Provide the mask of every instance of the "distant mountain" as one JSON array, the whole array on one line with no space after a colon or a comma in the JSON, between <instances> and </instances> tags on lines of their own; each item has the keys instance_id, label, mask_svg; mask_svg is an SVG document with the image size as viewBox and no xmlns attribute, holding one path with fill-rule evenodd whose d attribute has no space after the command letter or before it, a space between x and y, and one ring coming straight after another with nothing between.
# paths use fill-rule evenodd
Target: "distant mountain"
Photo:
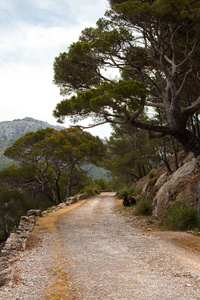
<instances>
[{"instance_id":1,"label":"distant mountain","mask_svg":"<svg viewBox=\"0 0 200 300\"><path fill-rule=\"evenodd\" d=\"M6 121L0 122L0 170L10 165L13 161L5 157L3 154L6 149L7 148L13 144L15 140L16 140L20 137L25 135L26 133L31 131L35 131L49 127L58 130L60 130L66 128L61 126L55 125L51 125L46 122L27 117L23 119L18 119L11 121Z\"/></svg>"}]
</instances>

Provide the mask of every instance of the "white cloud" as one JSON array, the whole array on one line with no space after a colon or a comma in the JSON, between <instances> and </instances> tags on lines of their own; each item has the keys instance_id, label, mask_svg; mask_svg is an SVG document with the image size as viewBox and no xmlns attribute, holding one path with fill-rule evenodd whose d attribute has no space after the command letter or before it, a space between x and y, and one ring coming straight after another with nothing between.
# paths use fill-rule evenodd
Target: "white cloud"
<instances>
[{"instance_id":1,"label":"white cloud","mask_svg":"<svg viewBox=\"0 0 200 300\"><path fill-rule=\"evenodd\" d=\"M71 43L77 41L80 35L82 30L86 27L94 26L94 22L103 14L106 0L98 1L97 6L90 0L83 1L43 0L30 0L30 2L23 2L23 12L18 19L19 7L16 13L16 2L13 0L0 1L0 10L4 11L7 9L14 16L11 27L0 27L0 80L1 84L0 95L1 102L0 117L0 121L7 121L27 117L31 117L48 122L51 124L56 124L56 119L51 115L57 104L63 99L59 94L59 88L53 85L53 63L56 56L65 51ZM28 22L28 18L22 18L26 13L26 5L34 5L34 9L39 8L38 15L43 9L45 12L44 17L50 12L54 21L49 27L46 21L35 24ZM110 130L110 126L104 126L104 130L97 128L91 129L92 134L98 134L103 138ZM74 23L67 22L64 26L65 20L59 20L60 16L66 16L70 12L63 9L67 7L71 9L70 21L75 17ZM8 23L9 14L4 16ZM69 121L64 125L69 125Z\"/></svg>"},{"instance_id":2,"label":"white cloud","mask_svg":"<svg viewBox=\"0 0 200 300\"><path fill-rule=\"evenodd\" d=\"M58 124L52 114L56 106L56 104L62 100L62 98L59 94L59 88L52 84L53 72L52 68L40 65L31 66L25 65L11 64L9 67L10 69L6 66L0 74L1 89L0 90L1 106L0 121L10 121L14 119L19 119L27 117L31 117L36 119L45 121L51 124ZM98 135L102 138L107 137L110 135L111 130L109 125L104 125L102 126L93 128L88 130L90 132L94 135ZM78 124L87 126L91 121L86 120ZM71 124L67 118L66 121L63 125L67 127ZM9 72L11 68L12 72Z\"/></svg>"},{"instance_id":3,"label":"white cloud","mask_svg":"<svg viewBox=\"0 0 200 300\"><path fill-rule=\"evenodd\" d=\"M89 21L88 23L84 23L77 27L66 28L62 27L54 27L46 28L39 26L26 25L22 24L15 30L0 35L0 62L2 63L11 61L25 62L29 64L39 64L45 61L47 62L49 58L59 55L60 51L67 51L67 48L72 42L77 41L82 29L90 25Z\"/></svg>"},{"instance_id":4,"label":"white cloud","mask_svg":"<svg viewBox=\"0 0 200 300\"><path fill-rule=\"evenodd\" d=\"M1 0L0 3L0 11L7 10L12 10L13 4L13 0Z\"/></svg>"},{"instance_id":5,"label":"white cloud","mask_svg":"<svg viewBox=\"0 0 200 300\"><path fill-rule=\"evenodd\" d=\"M0 93L2 101L1 110L1 116L3 112L4 120L11 120L14 118L22 118L28 116L39 119L44 120L53 119L53 116L51 119L52 111L59 100L59 92L57 88L52 84L52 71L42 67L42 65L38 66L34 66L24 65L10 65L12 72L6 67L4 67L4 71L0 73L1 89Z\"/></svg>"},{"instance_id":6,"label":"white cloud","mask_svg":"<svg viewBox=\"0 0 200 300\"><path fill-rule=\"evenodd\" d=\"M91 0L84 0L86 1L78 0L42 0L44 1L38 0L34 0L35 5L36 5L39 10L44 10L64 15L66 19L72 16L73 16L74 20L74 22L77 22L77 20L81 20L89 17L90 19L96 22L98 18L103 16L105 11L109 6L108 4L108 0L95 0L97 1Z\"/></svg>"}]
</instances>

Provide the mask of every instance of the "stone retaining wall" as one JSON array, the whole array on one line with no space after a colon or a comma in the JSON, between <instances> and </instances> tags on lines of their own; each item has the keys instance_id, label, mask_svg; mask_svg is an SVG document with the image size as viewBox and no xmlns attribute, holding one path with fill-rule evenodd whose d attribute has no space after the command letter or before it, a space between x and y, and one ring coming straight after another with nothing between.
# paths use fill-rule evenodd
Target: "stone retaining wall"
<instances>
[{"instance_id":1,"label":"stone retaining wall","mask_svg":"<svg viewBox=\"0 0 200 300\"><path fill-rule=\"evenodd\" d=\"M37 218L45 215L53 211L56 211L66 206L66 205L70 205L84 199L88 198L89 194L85 193L86 194L80 194L73 197L68 198L65 203L61 203L50 210L46 211L45 210L42 214L41 210L30 210L27 212L27 216L22 216L16 233L11 233L5 244L5 245L1 252L0 263L0 287L4 285L9 283L13 279L15 275L15 271L13 265L13 263L17 260L20 253L25 250L29 234L33 231Z\"/></svg>"}]
</instances>

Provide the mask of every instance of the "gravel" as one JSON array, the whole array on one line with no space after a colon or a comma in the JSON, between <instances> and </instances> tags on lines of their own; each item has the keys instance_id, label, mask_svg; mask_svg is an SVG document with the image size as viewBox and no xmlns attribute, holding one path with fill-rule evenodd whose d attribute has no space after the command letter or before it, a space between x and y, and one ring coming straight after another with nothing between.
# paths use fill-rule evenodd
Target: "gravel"
<instances>
[{"instance_id":1,"label":"gravel","mask_svg":"<svg viewBox=\"0 0 200 300\"><path fill-rule=\"evenodd\" d=\"M24 251L19 257L18 262L14 263L14 267L16 271L15 280L8 285L0 288L0 299L3 300L22 300L35 300L44 299L44 294L49 285L55 280L52 275L49 271L51 267L51 255L50 255L52 247L53 239L55 237L55 233L45 233L40 236L41 240L40 244L35 248L31 250Z\"/></svg>"},{"instance_id":2,"label":"gravel","mask_svg":"<svg viewBox=\"0 0 200 300\"><path fill-rule=\"evenodd\" d=\"M200 255L180 248L160 238L132 227L130 222L114 211L114 193L103 193L98 196L88 200L84 205L60 217L58 224L59 230L55 232L38 234L41 240L40 244L34 249L25 251L15 265L19 272L19 276L13 284L0 288L0 299L10 300L15 299L33 300L52 299L67 299L94 300L101 299L105 300L156 299L182 299L187 300L200 299ZM67 281L63 281L69 292L58 296L51 291L57 288L58 276L62 273Z\"/></svg>"}]
</instances>

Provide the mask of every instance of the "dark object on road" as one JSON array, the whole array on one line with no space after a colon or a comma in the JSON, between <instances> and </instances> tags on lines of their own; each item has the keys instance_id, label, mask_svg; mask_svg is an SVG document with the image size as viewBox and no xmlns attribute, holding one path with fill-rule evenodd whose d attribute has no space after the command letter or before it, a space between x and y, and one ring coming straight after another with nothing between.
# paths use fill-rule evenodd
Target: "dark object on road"
<instances>
[{"instance_id":1,"label":"dark object on road","mask_svg":"<svg viewBox=\"0 0 200 300\"><path fill-rule=\"evenodd\" d=\"M131 206L136 204L136 199L132 196L129 195L127 198Z\"/></svg>"},{"instance_id":2,"label":"dark object on road","mask_svg":"<svg viewBox=\"0 0 200 300\"><path fill-rule=\"evenodd\" d=\"M124 195L123 202L124 207L130 206L130 203L126 195L125 197Z\"/></svg>"},{"instance_id":3,"label":"dark object on road","mask_svg":"<svg viewBox=\"0 0 200 300\"><path fill-rule=\"evenodd\" d=\"M124 196L123 201L124 208L125 207L131 206L136 204L136 200L133 196L129 195L130 196Z\"/></svg>"}]
</instances>

